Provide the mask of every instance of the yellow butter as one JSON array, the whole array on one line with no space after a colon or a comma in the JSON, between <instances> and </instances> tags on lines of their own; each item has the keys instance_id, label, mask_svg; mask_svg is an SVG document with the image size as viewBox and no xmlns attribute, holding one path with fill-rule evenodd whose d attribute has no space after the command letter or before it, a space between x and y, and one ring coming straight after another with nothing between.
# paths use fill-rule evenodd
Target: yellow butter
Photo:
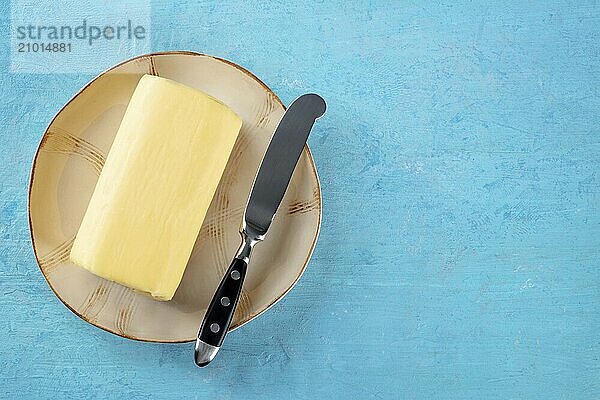
<instances>
[{"instance_id":1,"label":"yellow butter","mask_svg":"<svg viewBox=\"0 0 600 400\"><path fill-rule=\"evenodd\" d=\"M72 248L70 258L75 263L102 277L148 293L157 299L168 300L172 298L179 284L192 249L242 124L240 118L225 105L200 91L161 77L145 75L140 81L130 101L107 158Z\"/></svg>"}]
</instances>

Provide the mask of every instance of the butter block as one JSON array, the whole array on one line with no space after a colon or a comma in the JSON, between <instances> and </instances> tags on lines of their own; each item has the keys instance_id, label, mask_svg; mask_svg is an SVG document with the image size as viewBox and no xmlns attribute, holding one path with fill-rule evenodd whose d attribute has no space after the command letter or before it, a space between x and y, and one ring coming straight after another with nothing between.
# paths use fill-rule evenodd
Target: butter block
<instances>
[{"instance_id":1,"label":"butter block","mask_svg":"<svg viewBox=\"0 0 600 400\"><path fill-rule=\"evenodd\" d=\"M179 285L194 244L242 124L241 119L224 104L200 91L161 77L146 75L141 78L130 101L107 158L71 250L70 260L97 275L135 289L149 293L157 299L170 301Z\"/></svg>"}]
</instances>

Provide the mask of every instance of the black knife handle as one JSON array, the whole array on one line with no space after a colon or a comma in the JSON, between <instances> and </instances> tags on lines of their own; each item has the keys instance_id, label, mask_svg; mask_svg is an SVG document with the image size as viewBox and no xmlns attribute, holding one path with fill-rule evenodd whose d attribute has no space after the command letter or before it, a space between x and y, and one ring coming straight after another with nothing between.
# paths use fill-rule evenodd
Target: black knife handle
<instances>
[{"instance_id":1,"label":"black knife handle","mask_svg":"<svg viewBox=\"0 0 600 400\"><path fill-rule=\"evenodd\" d=\"M229 328L236 306L238 302L246 273L247 267L247 261L238 258L234 258L220 284L208 308L199 331L198 337L202 342L215 347L220 347Z\"/></svg>"}]
</instances>

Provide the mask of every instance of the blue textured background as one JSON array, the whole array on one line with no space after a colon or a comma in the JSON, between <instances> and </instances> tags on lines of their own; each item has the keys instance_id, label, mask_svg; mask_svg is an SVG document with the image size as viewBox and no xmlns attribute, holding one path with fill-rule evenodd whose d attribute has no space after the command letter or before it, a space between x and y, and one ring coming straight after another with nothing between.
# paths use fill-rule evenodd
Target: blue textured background
<instances>
[{"instance_id":1,"label":"blue textured background","mask_svg":"<svg viewBox=\"0 0 600 400\"><path fill-rule=\"evenodd\" d=\"M26 196L31 159L50 117L92 76L8 74L9 5L3 0L1 10L0 130L0 398L99 397L118 393L127 398L382 398L533 398L600 399L600 7L592 2L513 2L497 4L379 1L268 2L153 2L151 31L153 50L186 49L220 56L241 64L259 76L287 103L302 92L315 91L327 98L329 108L309 139L322 183L324 208L321 235L307 272L293 291L270 311L231 335L220 355L207 370L193 366L191 345L144 344L122 339L91 326L73 315L53 296L35 264L27 227Z\"/></svg>"}]
</instances>

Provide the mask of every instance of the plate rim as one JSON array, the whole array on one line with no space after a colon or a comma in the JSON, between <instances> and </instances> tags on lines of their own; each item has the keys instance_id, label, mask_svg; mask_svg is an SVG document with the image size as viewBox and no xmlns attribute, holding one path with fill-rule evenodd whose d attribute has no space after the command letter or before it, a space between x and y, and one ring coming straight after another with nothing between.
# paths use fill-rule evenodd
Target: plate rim
<instances>
[{"instance_id":1,"label":"plate rim","mask_svg":"<svg viewBox=\"0 0 600 400\"><path fill-rule=\"evenodd\" d=\"M106 69L95 76L75 93L54 115L48 124L39 142L31 165L27 201L28 221L31 243L38 268L55 297L74 314L91 325L117 336L136 341L156 343L192 343L196 338L179 340L139 338L130 334L114 331L107 327L98 324L90 320L76 310L63 299L55 289L41 267L36 248L31 215L31 196L35 172L39 154L50 128L56 119L62 112L67 107L84 91L93 83L101 77L124 64L147 58L152 62L152 57L178 55L184 55L198 57L207 57L226 64L235 68L258 83L286 110L286 106L276 94L264 82L251 72L243 67L227 59L198 52L183 50L154 52L138 55L124 60ZM314 176L319 201L317 226L315 234L303 265L291 285L263 309L246 317L229 328L230 332L244 325L268 310L288 294L297 283L304 273L312 255L320 233L323 206L320 182L312 154L307 143L303 151L307 154L311 170Z\"/></svg>"}]
</instances>

